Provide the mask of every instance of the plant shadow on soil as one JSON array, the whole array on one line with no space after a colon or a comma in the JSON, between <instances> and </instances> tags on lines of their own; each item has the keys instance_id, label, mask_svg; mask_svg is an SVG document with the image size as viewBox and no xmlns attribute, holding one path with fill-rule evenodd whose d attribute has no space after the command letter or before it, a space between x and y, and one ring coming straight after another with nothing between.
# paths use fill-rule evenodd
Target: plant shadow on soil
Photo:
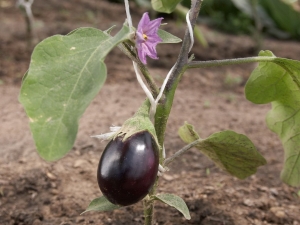
<instances>
[{"instance_id":1,"label":"plant shadow on soil","mask_svg":"<svg viewBox=\"0 0 300 225\"><path fill-rule=\"evenodd\" d=\"M0 4L0 92L1 96L0 107L0 225L23 225L56 224L60 225L83 224L143 224L143 211L141 203L104 213L91 212L81 215L91 200L101 195L96 180L96 172L98 161L106 143L90 138L91 135L107 132L110 125L120 125L135 112L146 96L137 83L130 61L118 50L113 50L107 58L108 74L107 82L88 108L80 121L79 131L73 148L67 156L56 162L46 163L38 156L29 130L28 119L18 99L22 76L28 68L32 48L27 46L23 15L15 8L13 0L7 0ZM267 165L259 168L257 173L242 181L232 177L215 167L213 163L193 148L171 164L170 171L164 174L160 180L158 191L162 193L173 193L183 198L189 207L192 219L188 221L176 210L161 203L156 204L155 212L156 224L190 224L215 225L282 224L300 225L300 217L298 189L283 184L279 178L283 160L283 150L279 138L266 128L265 117L271 105L253 105L244 98L243 87L255 64L187 71L177 90L171 115L168 124L165 144L168 156L184 146L177 134L178 128L186 121L194 125L203 138L221 130L230 129L248 136L268 161ZM124 5L104 1L78 0L75 5L72 1L49 0L34 2L33 12L36 20L35 37L40 40L55 34L66 34L77 27L92 26L104 30L114 24L120 27L125 19ZM196 43L192 50L197 60L204 60L255 56L255 44L251 37L223 34L203 25L199 25L211 46L207 49ZM149 65L156 81L161 82L175 61L181 44L158 46L159 61L149 60ZM264 44L264 48L272 51L278 56L300 60L300 43L293 41L282 41L266 38ZM166 30L182 38L185 29L168 20ZM131 3L134 25L140 18L144 10Z\"/></svg>"}]
</instances>

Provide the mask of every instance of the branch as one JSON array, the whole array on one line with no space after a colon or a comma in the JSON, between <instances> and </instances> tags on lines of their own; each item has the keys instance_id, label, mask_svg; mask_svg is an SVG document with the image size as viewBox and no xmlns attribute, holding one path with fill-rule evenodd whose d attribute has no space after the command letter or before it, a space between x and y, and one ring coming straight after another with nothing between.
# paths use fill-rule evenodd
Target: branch
<instances>
[{"instance_id":1,"label":"branch","mask_svg":"<svg viewBox=\"0 0 300 225\"><path fill-rule=\"evenodd\" d=\"M166 86L165 92L166 96L167 94L171 90L175 88L176 89L178 83L185 69L184 68L186 64L188 61L188 54L191 42L190 38L189 29L187 28L185 32L185 33L182 46L174 69ZM189 16L192 28L195 26L201 6L203 0L195 0L197 1L192 1L192 4Z\"/></svg>"},{"instance_id":2,"label":"branch","mask_svg":"<svg viewBox=\"0 0 300 225\"><path fill-rule=\"evenodd\" d=\"M203 139L199 139L197 140L193 142L192 142L181 149L174 154L171 157L167 158L164 162L164 167L168 166L172 161L184 153L191 148L195 146L201 142L202 140Z\"/></svg>"},{"instance_id":3,"label":"branch","mask_svg":"<svg viewBox=\"0 0 300 225\"><path fill-rule=\"evenodd\" d=\"M179 56L173 70L167 83L164 91L164 95L157 106L155 117L155 126L156 132L160 146L163 146L165 133L167 122L171 109L173 102L175 91L184 71L186 70L186 65L188 61L188 54L191 43L189 30L187 27L185 34ZM200 10L201 5L203 0L193 0L189 16L190 21L192 28L194 27ZM160 153L161 165L163 162L163 152L160 148Z\"/></svg>"},{"instance_id":4,"label":"branch","mask_svg":"<svg viewBox=\"0 0 300 225\"><path fill-rule=\"evenodd\" d=\"M228 59L219 60L203 61L193 61L188 63L187 65L187 69L197 68L212 67L220 66L233 65L246 63L259 62L274 62L274 59L276 59L276 57L260 56L256 56L258 57L248 57L244 58Z\"/></svg>"},{"instance_id":5,"label":"branch","mask_svg":"<svg viewBox=\"0 0 300 225\"><path fill-rule=\"evenodd\" d=\"M121 43L123 44L119 44L118 46L122 52L126 54L132 61L136 62L146 81L151 91L154 98L156 98L159 92L159 89L153 78L150 74L147 68L141 61L137 59L136 53L132 50L131 49L130 45L129 45L125 43Z\"/></svg>"}]
</instances>

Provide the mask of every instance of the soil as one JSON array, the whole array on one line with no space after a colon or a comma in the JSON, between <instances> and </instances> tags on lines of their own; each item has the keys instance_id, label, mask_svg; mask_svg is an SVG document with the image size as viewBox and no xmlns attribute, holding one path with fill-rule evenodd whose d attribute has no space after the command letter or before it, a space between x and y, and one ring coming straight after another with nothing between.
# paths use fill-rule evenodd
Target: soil
<instances>
[{"instance_id":1,"label":"soil","mask_svg":"<svg viewBox=\"0 0 300 225\"><path fill-rule=\"evenodd\" d=\"M81 215L92 199L101 196L96 180L96 171L99 159L106 144L89 136L107 132L110 125L120 125L133 114L146 97L137 82L130 61L118 50L113 50L107 58L108 76L106 84L87 109L81 120L76 142L68 155L59 161L49 163L42 160L37 154L24 109L18 101L21 79L28 67L32 50L27 41L25 21L22 14L15 6L14 0L0 0L0 109L0 225L23 225L56 224L60 225L83 224L143 224L143 209L140 203L109 212L91 212ZM245 100L243 87L255 64L186 71L178 88L167 128L165 148L168 156L185 146L176 133L185 120L194 125L203 138L217 131L230 129L248 136L267 160L268 164L258 169L257 173L244 180L236 179L217 168L212 162L194 148L172 163L169 170L160 179L158 192L175 194L183 198L186 202L191 214L191 220L185 220L178 211L161 203L155 204L155 224L193 224L214 225L283 224L300 225L300 205L299 188L291 187L281 182L279 178L283 163L283 148L277 136L268 129L265 122L265 116L271 105L255 105ZM35 17L34 44L50 35L65 34L78 27L91 26L104 30L116 23L116 32L125 19L124 5L104 1L88 0L68 1L50 0L48 1L35 1L33 5L33 13ZM204 60L253 56L257 55L255 42L248 36L236 36L221 33L203 25L199 25L209 43L209 48L204 48L196 42L192 50L197 60ZM149 68L159 84L162 80L174 63L181 44L158 45L159 61L149 60ZM293 41L280 41L265 37L263 49L271 50L277 56L300 60L300 43ZM184 35L184 27L177 24L172 19L167 19L165 29L180 37ZM144 10L131 3L134 25L138 22Z\"/></svg>"}]
</instances>

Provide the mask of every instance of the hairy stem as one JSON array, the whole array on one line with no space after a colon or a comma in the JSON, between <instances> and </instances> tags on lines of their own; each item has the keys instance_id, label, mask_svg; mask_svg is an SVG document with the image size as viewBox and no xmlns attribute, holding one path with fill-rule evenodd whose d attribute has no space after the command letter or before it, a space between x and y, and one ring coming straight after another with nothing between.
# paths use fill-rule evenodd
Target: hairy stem
<instances>
[{"instance_id":1,"label":"hairy stem","mask_svg":"<svg viewBox=\"0 0 300 225\"><path fill-rule=\"evenodd\" d=\"M191 43L189 31L187 27L185 34L180 52L174 68L166 85L164 92L164 96L158 104L155 119L155 126L156 132L158 139L159 145L163 146L166 127L167 122L171 109L173 102L175 91L184 71L187 69L186 65L188 61L188 54ZM193 0L192 3L191 10L189 15L191 26L194 27L201 7L202 0ZM160 163L163 164L162 150L160 152L160 159L161 159Z\"/></svg>"},{"instance_id":2,"label":"hairy stem","mask_svg":"<svg viewBox=\"0 0 300 225\"><path fill-rule=\"evenodd\" d=\"M184 153L188 150L200 143L202 140L203 139L199 139L187 145L181 149L179 150L174 154L168 158L164 161L164 166L168 166L172 161Z\"/></svg>"},{"instance_id":3,"label":"hairy stem","mask_svg":"<svg viewBox=\"0 0 300 225\"><path fill-rule=\"evenodd\" d=\"M294 73L290 71L288 67L286 67L284 63L280 62L276 57L260 56L256 57L248 57L244 58L228 59L221 60L203 61L197 61L189 62L187 65L187 69L197 68L212 67L220 66L233 65L245 63L262 62L271 62L276 64L286 70L298 87L300 88L300 83L297 78L298 77L295 77Z\"/></svg>"},{"instance_id":4,"label":"hairy stem","mask_svg":"<svg viewBox=\"0 0 300 225\"><path fill-rule=\"evenodd\" d=\"M143 200L144 212L145 221L144 224L147 225L152 225L153 217L154 212L153 214L154 209L153 200L150 200L149 196L148 196Z\"/></svg>"},{"instance_id":5,"label":"hairy stem","mask_svg":"<svg viewBox=\"0 0 300 225\"><path fill-rule=\"evenodd\" d=\"M160 146L160 150L159 154L160 164L163 164L164 158L163 153L164 139L167 121L170 113L173 101L176 88L182 75L187 68L186 65L188 61L188 54L191 44L189 30L187 27L185 34L182 45L181 50L174 68L167 83L162 97L157 106L155 117L155 124L154 122L157 137ZM144 202L144 207L145 225L152 225L153 219L153 200L145 199ZM189 17L192 28L195 26L196 20L198 16L202 1L203 0L193 0ZM155 195L158 181L158 177L154 186L150 192L149 196Z\"/></svg>"},{"instance_id":6,"label":"hairy stem","mask_svg":"<svg viewBox=\"0 0 300 225\"><path fill-rule=\"evenodd\" d=\"M122 52L126 54L132 61L136 62L147 83L154 98L158 95L159 91L158 85L155 82L153 78L150 74L149 71L145 65L139 60L137 58L135 51L133 51L129 45L125 43L121 43L123 44L119 44L118 46Z\"/></svg>"},{"instance_id":7,"label":"hairy stem","mask_svg":"<svg viewBox=\"0 0 300 225\"><path fill-rule=\"evenodd\" d=\"M233 65L246 63L261 62L274 62L274 59L276 59L276 57L260 56L256 56L258 57L248 57L244 58L228 59L220 60L202 61L193 61L187 64L187 69L196 68L213 67L220 66Z\"/></svg>"}]
</instances>

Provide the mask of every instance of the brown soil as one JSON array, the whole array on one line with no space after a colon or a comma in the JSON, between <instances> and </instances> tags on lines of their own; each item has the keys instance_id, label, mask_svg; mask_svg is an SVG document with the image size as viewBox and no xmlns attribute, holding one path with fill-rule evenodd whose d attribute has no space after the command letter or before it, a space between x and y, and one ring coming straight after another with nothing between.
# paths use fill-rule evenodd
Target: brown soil
<instances>
[{"instance_id":1,"label":"brown soil","mask_svg":"<svg viewBox=\"0 0 300 225\"><path fill-rule=\"evenodd\" d=\"M1 0L0 5L0 91L1 96L0 107L0 225L79 224L143 224L142 203L105 213L92 212L81 215L92 199L101 196L96 180L96 172L98 161L106 143L90 138L91 135L107 132L110 125L120 125L135 112L145 97L136 80L130 61L116 49L107 57L108 79L103 88L88 108L81 120L77 139L73 149L67 156L57 162L47 163L37 155L24 110L18 101L21 79L28 67L32 48L27 47L25 23L20 11L14 7L14 0ZM257 224L283 224L300 225L300 199L298 195L299 188L290 187L280 181L279 177L283 161L283 148L277 136L266 128L265 116L271 105L254 105L246 100L243 93L243 86L255 64L188 71L179 86L168 125L165 145L168 157L184 145L176 133L185 120L194 125L203 138L217 131L231 129L248 136L268 161L267 165L259 168L256 174L242 181L232 177L223 172L197 150L192 149L171 165L170 170L160 179L159 192L179 195L185 200L190 210L192 219L187 221L174 209L160 203L156 203L156 224L211 224L215 225L232 224L238 225ZM117 23L116 31L124 21L125 13L122 4L115 4L104 1L79 0L75 2L69 1L50 0L34 2L33 12L36 20L35 37L40 40L54 34L65 34L79 26L92 26L105 29ZM251 56L255 55L255 45L250 37L225 35L201 25L211 47L206 50L197 42L192 50L197 59L204 60ZM176 59L181 45L159 45L160 61L150 61L150 66L156 80L160 83ZM300 60L300 42L265 39L264 48L271 50L278 56ZM185 29L178 26L170 20L166 29L182 38ZM136 25L143 11L132 4L133 20Z\"/></svg>"}]
</instances>

